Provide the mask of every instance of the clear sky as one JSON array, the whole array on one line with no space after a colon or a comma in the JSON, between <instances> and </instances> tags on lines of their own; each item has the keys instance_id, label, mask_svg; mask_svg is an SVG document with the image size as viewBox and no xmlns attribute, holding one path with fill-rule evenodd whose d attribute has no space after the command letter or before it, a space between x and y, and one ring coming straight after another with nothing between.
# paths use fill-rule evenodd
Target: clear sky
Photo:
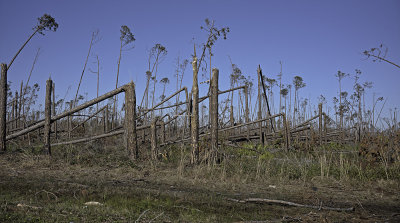
<instances>
[{"instance_id":1,"label":"clear sky","mask_svg":"<svg viewBox=\"0 0 400 223\"><path fill-rule=\"evenodd\" d=\"M256 82L256 71L259 63L264 74L271 78L277 78L280 68L279 61L283 62L283 83L291 83L295 75L302 76L308 86L300 91L300 97L310 98L316 106L318 95L324 95L330 103L338 91L338 83L334 75L340 70L346 73L354 74L356 68L362 71L361 82L372 81L374 87L369 92L368 102L372 101L372 92L387 99L385 113L391 108L399 107L400 103L399 93L400 69L384 62L374 62L365 59L361 52L383 43L389 48L387 59L400 64L400 0L372 1L368 0L324 1L193 1L189 0L175 1L42 1L16 1L0 0L0 19L1 23L0 46L0 62L9 63L12 57L31 33L37 18L47 13L54 17L59 25L57 32L46 32L44 36L39 35L35 36L14 62L8 74L8 80L12 82L12 90L18 89L21 81L26 82L37 48L42 49L30 83L38 83L41 87L40 96L42 100L46 80L50 75L56 84L56 96L63 98L68 88L71 87L67 99L74 97L87 53L92 31L99 28L102 39L93 48L88 66L94 70L94 55L98 55L101 63L100 80L100 93L105 93L115 88L115 84L119 47L120 25L128 25L135 36L135 48L124 52L121 63L119 83L121 85L133 80L137 86L138 101L144 91L148 52L157 42L166 47L168 54L159 67L158 77L168 77L171 81L169 92L175 90L174 78L176 58L189 59L193 51L193 43L200 44L206 41L207 36L200 28L206 18L214 19L218 27L227 26L231 29L227 40L219 39L214 48L213 66L220 69L220 90L228 89L231 67L228 55L236 63L245 75L251 75ZM79 93L88 92L89 98L93 98L96 93L96 75L86 72ZM184 85L191 89L192 73L190 64L185 72ZM344 83L343 90L352 92L353 79L348 78ZM157 94L161 93L161 85L158 85ZM199 95L206 94L203 86ZM279 95L277 86L275 95Z\"/></svg>"}]
</instances>

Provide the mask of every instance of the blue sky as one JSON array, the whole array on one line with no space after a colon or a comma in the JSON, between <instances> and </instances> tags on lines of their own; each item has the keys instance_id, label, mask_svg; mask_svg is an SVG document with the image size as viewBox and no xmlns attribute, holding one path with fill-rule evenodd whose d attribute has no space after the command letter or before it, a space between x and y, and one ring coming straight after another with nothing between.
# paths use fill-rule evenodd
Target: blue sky
<instances>
[{"instance_id":1,"label":"blue sky","mask_svg":"<svg viewBox=\"0 0 400 223\"><path fill-rule=\"evenodd\" d=\"M361 52L383 43L389 48L387 59L400 64L400 1L355 1L190 1L41 1L14 1L0 0L0 19L3 32L0 37L0 61L7 64L19 48L31 33L37 18L47 13L54 17L60 26L57 32L45 32L46 36L36 35L18 57L9 71L8 78L11 82L14 92L22 81L26 82L37 48L41 47L41 52L30 82L39 84L42 88L39 98L43 98L45 82L50 76L56 82L56 95L63 98L67 89L71 87L67 99L73 99L86 57L92 30L100 29L101 41L93 46L91 55L98 55L101 62L100 93L108 92L115 87L120 31L121 24L130 27L136 39L134 49L123 52L119 80L120 86L132 80L136 83L138 98L143 94L149 49L157 43L164 45L169 52L159 67L158 77L168 77L171 81L169 92L175 90L174 77L176 58L189 59L193 51L193 43L201 44L206 41L207 36L200 28L206 18L214 19L218 27L227 26L231 29L227 40L219 39L214 48L213 66L220 69L220 91L229 88L229 75L232 71L228 55L245 75L251 75L256 82L257 65L261 65L264 74L271 78L277 78L280 68L279 61L283 62L283 83L291 83L295 75L302 76L308 86L300 91L300 97L310 98L314 106L322 93L330 103L338 91L338 83L334 75L340 70L353 75L356 68L362 71L361 81L372 81L375 85L369 92L367 102L371 102L373 92L388 99L385 106L385 115L389 108L399 107L400 103L399 93L400 69L383 62L374 62L365 59ZM84 76L80 93L88 92L89 98L93 98L96 93L96 76L88 71ZM191 88L192 72L189 64L185 74L184 85ZM353 79L348 78L343 85L343 90L352 92ZM94 69L94 57L91 56L88 66ZM160 94L162 88L159 84L156 94ZM200 95L206 94L203 86Z\"/></svg>"}]
</instances>

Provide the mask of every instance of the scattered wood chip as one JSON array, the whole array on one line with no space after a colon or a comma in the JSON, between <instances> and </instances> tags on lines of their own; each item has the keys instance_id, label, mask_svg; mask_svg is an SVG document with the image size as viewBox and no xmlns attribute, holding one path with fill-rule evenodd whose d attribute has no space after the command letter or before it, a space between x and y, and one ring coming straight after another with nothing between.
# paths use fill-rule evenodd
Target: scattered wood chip
<instances>
[{"instance_id":1,"label":"scattered wood chip","mask_svg":"<svg viewBox=\"0 0 400 223\"><path fill-rule=\"evenodd\" d=\"M94 201L90 201L85 203L83 203L87 206L99 206L104 205L102 203Z\"/></svg>"},{"instance_id":2,"label":"scattered wood chip","mask_svg":"<svg viewBox=\"0 0 400 223\"><path fill-rule=\"evenodd\" d=\"M37 210L38 209L42 209L42 207L32 206L20 203L19 204L18 202L17 207L24 208L28 208Z\"/></svg>"}]
</instances>

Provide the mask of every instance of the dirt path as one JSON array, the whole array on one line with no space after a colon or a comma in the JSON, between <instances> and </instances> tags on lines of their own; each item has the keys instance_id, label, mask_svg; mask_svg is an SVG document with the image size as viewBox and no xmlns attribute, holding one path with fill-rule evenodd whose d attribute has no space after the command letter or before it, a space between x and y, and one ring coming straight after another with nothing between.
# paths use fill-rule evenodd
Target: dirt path
<instances>
[{"instance_id":1,"label":"dirt path","mask_svg":"<svg viewBox=\"0 0 400 223\"><path fill-rule=\"evenodd\" d=\"M398 194L398 183L382 185L378 182L365 187L350 186L327 180L320 182L291 182L275 184L271 183L263 185L252 183L233 184L229 182L194 179L189 176L177 177L174 169L158 169L154 170L124 167L84 167L73 165L58 164L51 161L34 161L17 163L2 156L0 160L0 196L1 200L0 221L25 221L29 222L39 220L49 221L98 222L150 222L180 222L243 222L250 221L273 222L400 222L400 202ZM283 200L308 205L343 208L354 207L356 211L348 212L340 212L262 203L238 203L231 199L259 198ZM102 206L88 207L84 203L90 201L101 202Z\"/></svg>"}]
</instances>

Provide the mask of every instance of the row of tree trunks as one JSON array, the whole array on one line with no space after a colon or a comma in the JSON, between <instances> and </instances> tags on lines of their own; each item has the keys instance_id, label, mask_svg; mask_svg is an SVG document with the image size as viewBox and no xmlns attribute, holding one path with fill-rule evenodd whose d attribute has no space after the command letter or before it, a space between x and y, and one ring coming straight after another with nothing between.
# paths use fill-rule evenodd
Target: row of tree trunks
<instances>
[{"instance_id":1,"label":"row of tree trunks","mask_svg":"<svg viewBox=\"0 0 400 223\"><path fill-rule=\"evenodd\" d=\"M136 106L136 99L134 86L133 81L127 85L124 86L125 96L126 113L125 122L125 129L124 131L127 142L126 144L127 150L132 158L137 159L138 157L137 139L136 130L136 114L135 110ZM44 149L45 153L51 155L51 144L50 140L51 126L52 119L51 118L51 96L53 84L52 80L49 79L46 83L45 113L44 130ZM71 133L70 127L68 130L69 134Z\"/></svg>"},{"instance_id":2,"label":"row of tree trunks","mask_svg":"<svg viewBox=\"0 0 400 223\"><path fill-rule=\"evenodd\" d=\"M73 141L62 143L51 144L50 137L53 122L53 132L57 135L57 130L56 121L63 118L68 117L68 134L70 138L71 129L71 115L74 113L93 105L124 91L125 93L125 112L126 110L125 119L125 124L123 132L125 134L127 151L133 159L137 159L139 154L137 145L136 122L136 103L135 86L132 82L108 93L76 107L71 107L70 110L59 115L55 115L54 92L54 85L51 79L46 81L45 112L45 119L25 129L7 136L6 133L6 93L7 74L6 65L2 64L1 82L0 101L0 128L1 134L0 139L1 143L0 151L6 151L6 140L10 140L39 129L44 126L43 139L44 144L43 149L45 153L51 155L51 145L61 145L74 143ZM91 139L102 138L102 136L94 136L86 139L74 140L77 142L89 141ZM108 121L105 114L104 121L106 124ZM52 93L53 95L53 101L52 98Z\"/></svg>"},{"instance_id":3,"label":"row of tree trunks","mask_svg":"<svg viewBox=\"0 0 400 223\"><path fill-rule=\"evenodd\" d=\"M51 119L52 119L52 121L58 120L69 116L81 110L98 103L111 97L124 91L124 86L109 92L97 98L91 100L78 106L74 107L68 111L65 112L61 114L53 116ZM29 132L31 132L40 128L44 126L44 120L43 120L19 132L8 135L7 134L6 140L10 140L23 135Z\"/></svg>"}]
</instances>

